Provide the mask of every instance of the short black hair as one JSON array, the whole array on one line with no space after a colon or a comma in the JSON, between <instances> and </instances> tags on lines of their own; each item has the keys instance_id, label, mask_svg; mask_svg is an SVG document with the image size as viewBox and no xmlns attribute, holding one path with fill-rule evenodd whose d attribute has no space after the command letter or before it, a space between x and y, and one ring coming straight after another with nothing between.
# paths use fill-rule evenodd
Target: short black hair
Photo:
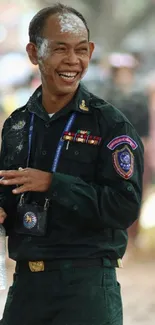
<instances>
[{"instance_id":1,"label":"short black hair","mask_svg":"<svg viewBox=\"0 0 155 325\"><path fill-rule=\"evenodd\" d=\"M88 41L90 37L90 32L86 21L82 14L80 13L75 9L69 6L59 3L56 4L52 6L46 7L40 10L32 19L29 25L29 41L32 42L37 45L37 40L42 37L43 30L46 22L49 16L50 17L52 15L59 14L70 13L75 15L81 19L85 26L87 30L88 34Z\"/></svg>"}]
</instances>

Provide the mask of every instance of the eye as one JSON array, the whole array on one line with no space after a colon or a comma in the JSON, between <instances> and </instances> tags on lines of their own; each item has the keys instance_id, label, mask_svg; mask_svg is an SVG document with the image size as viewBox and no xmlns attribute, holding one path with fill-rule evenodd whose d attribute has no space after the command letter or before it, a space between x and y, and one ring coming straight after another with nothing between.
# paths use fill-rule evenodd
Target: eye
<instances>
[{"instance_id":1,"label":"eye","mask_svg":"<svg viewBox=\"0 0 155 325\"><path fill-rule=\"evenodd\" d=\"M66 51L66 48L64 47L57 47L59 48L55 48L54 51L54 52L58 52L61 53Z\"/></svg>"},{"instance_id":2,"label":"eye","mask_svg":"<svg viewBox=\"0 0 155 325\"><path fill-rule=\"evenodd\" d=\"M88 48L86 47L82 47L84 48L78 48L76 51L79 53L87 53L88 52Z\"/></svg>"}]
</instances>

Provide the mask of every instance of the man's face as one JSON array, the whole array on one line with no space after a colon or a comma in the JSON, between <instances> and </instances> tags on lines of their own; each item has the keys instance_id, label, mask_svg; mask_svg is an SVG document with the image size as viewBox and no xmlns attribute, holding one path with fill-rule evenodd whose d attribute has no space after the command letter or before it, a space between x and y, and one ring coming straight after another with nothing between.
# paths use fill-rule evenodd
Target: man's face
<instances>
[{"instance_id":1,"label":"man's face","mask_svg":"<svg viewBox=\"0 0 155 325\"><path fill-rule=\"evenodd\" d=\"M41 73L42 81L48 88L53 94L61 95L70 93L75 92L78 86L81 79L87 70L88 65L94 48L94 45L88 41L88 33L86 28L84 24L81 19L74 15L69 13L60 15L56 14L49 17L45 25L43 32L43 37L38 40L38 44L36 52L37 58L37 64L39 64L40 71Z\"/></svg>"}]
</instances>

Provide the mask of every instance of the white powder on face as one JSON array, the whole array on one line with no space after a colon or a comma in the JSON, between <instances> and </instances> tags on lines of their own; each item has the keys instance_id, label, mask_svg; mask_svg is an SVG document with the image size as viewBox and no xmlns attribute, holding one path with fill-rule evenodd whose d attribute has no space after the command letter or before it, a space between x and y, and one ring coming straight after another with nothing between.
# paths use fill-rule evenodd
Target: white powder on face
<instances>
[{"instance_id":1,"label":"white powder on face","mask_svg":"<svg viewBox=\"0 0 155 325\"><path fill-rule=\"evenodd\" d=\"M80 18L73 14L69 13L65 13L63 14L58 16L59 21L62 34L64 32L68 33L67 32L73 33L78 35L79 34L83 33L84 29L85 31L85 26L83 22Z\"/></svg>"},{"instance_id":2,"label":"white powder on face","mask_svg":"<svg viewBox=\"0 0 155 325\"><path fill-rule=\"evenodd\" d=\"M39 38L38 45L38 58L46 58L48 56L49 52L49 41L47 39L43 38Z\"/></svg>"}]
</instances>

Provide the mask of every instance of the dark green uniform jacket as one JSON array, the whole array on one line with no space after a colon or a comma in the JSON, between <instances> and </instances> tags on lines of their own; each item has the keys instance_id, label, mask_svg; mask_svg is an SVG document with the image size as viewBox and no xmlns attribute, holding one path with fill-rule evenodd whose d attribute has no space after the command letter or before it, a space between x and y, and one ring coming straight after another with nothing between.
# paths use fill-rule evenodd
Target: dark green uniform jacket
<instances>
[{"instance_id":1,"label":"dark green uniform jacket","mask_svg":"<svg viewBox=\"0 0 155 325\"><path fill-rule=\"evenodd\" d=\"M26 193L27 202L34 201L42 205L47 197L51 200L48 212L48 224L46 236L36 237L24 235L19 235L13 230L16 217L16 206L19 196L12 195L11 188L1 187L0 206L4 208L8 215L5 225L9 238L9 254L11 258L18 261L23 260L43 260L57 258L92 258L106 256L112 259L122 257L125 251L127 242L127 234L126 229L137 219L141 203L142 191L143 157L143 146L139 137L134 128L124 116L115 108L101 99L88 92L83 86L79 86L77 93L69 104L50 118L41 103L41 87L36 91L25 106L16 110L5 122L2 134L2 144L0 168L8 170L26 167L30 121L32 112L34 112L34 129L32 141L32 147L29 167L46 171L50 171L58 143L60 138L63 137L64 143L56 172L53 173L52 183L47 193ZM63 133L64 127L73 112L76 112L76 117L68 136Z\"/></svg>"}]
</instances>

